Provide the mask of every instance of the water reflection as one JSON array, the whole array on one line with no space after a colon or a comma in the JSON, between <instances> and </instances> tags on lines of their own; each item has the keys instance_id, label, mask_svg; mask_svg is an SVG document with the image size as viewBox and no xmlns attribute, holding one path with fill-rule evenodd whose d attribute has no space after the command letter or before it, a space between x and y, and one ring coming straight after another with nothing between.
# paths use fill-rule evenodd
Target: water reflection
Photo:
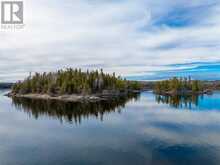
<instances>
[{"instance_id":1,"label":"water reflection","mask_svg":"<svg viewBox=\"0 0 220 165\"><path fill-rule=\"evenodd\" d=\"M39 100L24 98L13 98L12 101L13 105L19 110L30 114L28 115L37 119L42 116L47 116L60 120L61 124L64 121L71 123L75 122L77 125L77 123L81 124L82 119L87 119L92 116L101 120L102 121L105 114L107 114L111 112L116 112L120 113L122 107L123 109L125 105L128 101L135 100L139 99L139 94L128 94L127 96L121 97L120 98L107 101L93 102L86 102L82 103L78 102L79 103L66 102L51 100Z\"/></svg>"},{"instance_id":2,"label":"water reflection","mask_svg":"<svg viewBox=\"0 0 220 165\"><path fill-rule=\"evenodd\" d=\"M14 105L20 109L12 108L10 99L0 95L0 135L1 139L0 144L0 165L17 164L28 165L37 164L46 165L51 164L55 165L84 164L104 164L109 165L114 163L117 164L136 165L140 164L159 165L178 165L182 164L193 165L218 165L220 161L220 111L220 93L214 93L212 96L204 95L202 101L199 96L198 106L192 111L183 111L175 110L165 104L159 104L155 102L155 95L150 92L143 92L139 100L130 102L123 108L126 101L134 99L131 97L126 99L122 98L118 101L99 103L83 104L63 103L32 100L22 99L14 100ZM69 121L78 123L82 122L81 126L69 125ZM27 112L32 117L27 120ZM58 120L65 121L61 125ZM121 109L123 113L118 115ZM38 122L33 118L39 118ZM196 104L191 100L192 105ZM104 122L99 122L104 118Z\"/></svg>"},{"instance_id":3,"label":"water reflection","mask_svg":"<svg viewBox=\"0 0 220 165\"><path fill-rule=\"evenodd\" d=\"M171 106L172 107L179 108L183 108L192 109L193 106L198 106L199 102L199 99L203 99L203 95L194 95L180 96L182 95L168 96L157 95L155 96L157 103L167 104Z\"/></svg>"}]
</instances>

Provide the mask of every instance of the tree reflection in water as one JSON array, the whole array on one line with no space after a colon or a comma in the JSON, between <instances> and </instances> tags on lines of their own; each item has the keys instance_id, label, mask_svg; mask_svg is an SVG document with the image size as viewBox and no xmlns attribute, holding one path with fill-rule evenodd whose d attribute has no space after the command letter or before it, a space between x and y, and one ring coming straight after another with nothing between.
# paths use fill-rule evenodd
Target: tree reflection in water
<instances>
[{"instance_id":1,"label":"tree reflection in water","mask_svg":"<svg viewBox=\"0 0 220 165\"><path fill-rule=\"evenodd\" d=\"M75 103L71 102L67 102L51 100L42 100L23 98L13 98L12 101L13 105L19 110L23 111L29 114L29 116L33 117L37 119L42 116L47 116L60 120L61 124L64 121L71 123L75 122L76 124L81 123L82 119L87 119L92 116L99 119L103 122L103 119L104 115L112 112L116 112L120 113L121 112L121 108L123 108L128 101L135 100L139 99L139 94L129 94L126 96L124 96L116 99L97 102L85 102L81 103L79 102Z\"/></svg>"},{"instance_id":2,"label":"tree reflection in water","mask_svg":"<svg viewBox=\"0 0 220 165\"><path fill-rule=\"evenodd\" d=\"M178 108L185 108L192 109L193 106L198 106L199 100L199 98L203 99L203 95L183 95L185 96L181 95L169 96L156 95L155 98L156 96L156 100L160 105L160 103L167 104L173 107Z\"/></svg>"}]
</instances>

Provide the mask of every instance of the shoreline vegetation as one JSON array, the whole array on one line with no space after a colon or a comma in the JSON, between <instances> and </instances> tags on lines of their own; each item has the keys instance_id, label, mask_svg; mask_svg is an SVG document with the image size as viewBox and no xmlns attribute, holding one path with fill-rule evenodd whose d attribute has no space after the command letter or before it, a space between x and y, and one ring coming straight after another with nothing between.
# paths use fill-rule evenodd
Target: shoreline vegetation
<instances>
[{"instance_id":1,"label":"shoreline vegetation","mask_svg":"<svg viewBox=\"0 0 220 165\"><path fill-rule=\"evenodd\" d=\"M142 84L136 81L128 81L120 77L121 76L116 77L115 73L111 74L105 74L102 69L99 71L88 71L84 72L80 69L75 69L70 68L63 70L58 70L57 72L41 73L36 73L32 77L31 73L24 81L19 81L12 86L12 91L6 95L10 97L15 97L36 99L55 100L72 102L87 101L97 101L115 99L128 95L130 93L139 93L143 87L142 88Z\"/></svg>"},{"instance_id":2,"label":"shoreline vegetation","mask_svg":"<svg viewBox=\"0 0 220 165\"><path fill-rule=\"evenodd\" d=\"M191 77L187 78L180 78L174 77L174 78L167 80L159 81L155 83L154 90L153 90L155 94L160 95L174 96L177 95L193 95L208 94L212 94L212 89L206 85L203 81L195 80L191 80Z\"/></svg>"}]
</instances>

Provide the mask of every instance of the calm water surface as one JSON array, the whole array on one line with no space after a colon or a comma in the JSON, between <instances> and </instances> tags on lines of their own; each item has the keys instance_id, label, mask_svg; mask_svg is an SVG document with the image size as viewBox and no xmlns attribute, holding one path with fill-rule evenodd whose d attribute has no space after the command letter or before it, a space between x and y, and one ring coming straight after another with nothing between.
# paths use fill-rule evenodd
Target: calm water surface
<instances>
[{"instance_id":1,"label":"calm water surface","mask_svg":"<svg viewBox=\"0 0 220 165\"><path fill-rule=\"evenodd\" d=\"M165 98L156 96L149 92L142 93L139 97L122 99L112 102L103 102L99 104L75 104L54 102L26 100L20 99L12 100L3 96L4 91L0 91L0 165L46 165L50 164L57 165L99 165L103 164L110 165L114 164L139 165L148 164L157 165L184 164L188 165L192 164L199 165L216 165L220 164L220 93L216 93L211 96L202 96L191 98Z\"/></svg>"}]
</instances>

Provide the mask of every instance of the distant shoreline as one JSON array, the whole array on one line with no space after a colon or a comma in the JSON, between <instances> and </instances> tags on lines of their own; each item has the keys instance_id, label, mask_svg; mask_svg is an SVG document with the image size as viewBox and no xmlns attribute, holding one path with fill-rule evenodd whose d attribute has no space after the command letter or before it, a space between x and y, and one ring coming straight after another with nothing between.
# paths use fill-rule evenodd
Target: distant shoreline
<instances>
[{"instance_id":1,"label":"distant shoreline","mask_svg":"<svg viewBox=\"0 0 220 165\"><path fill-rule=\"evenodd\" d=\"M13 83L0 83L0 89L11 89L11 87L15 84Z\"/></svg>"}]
</instances>

